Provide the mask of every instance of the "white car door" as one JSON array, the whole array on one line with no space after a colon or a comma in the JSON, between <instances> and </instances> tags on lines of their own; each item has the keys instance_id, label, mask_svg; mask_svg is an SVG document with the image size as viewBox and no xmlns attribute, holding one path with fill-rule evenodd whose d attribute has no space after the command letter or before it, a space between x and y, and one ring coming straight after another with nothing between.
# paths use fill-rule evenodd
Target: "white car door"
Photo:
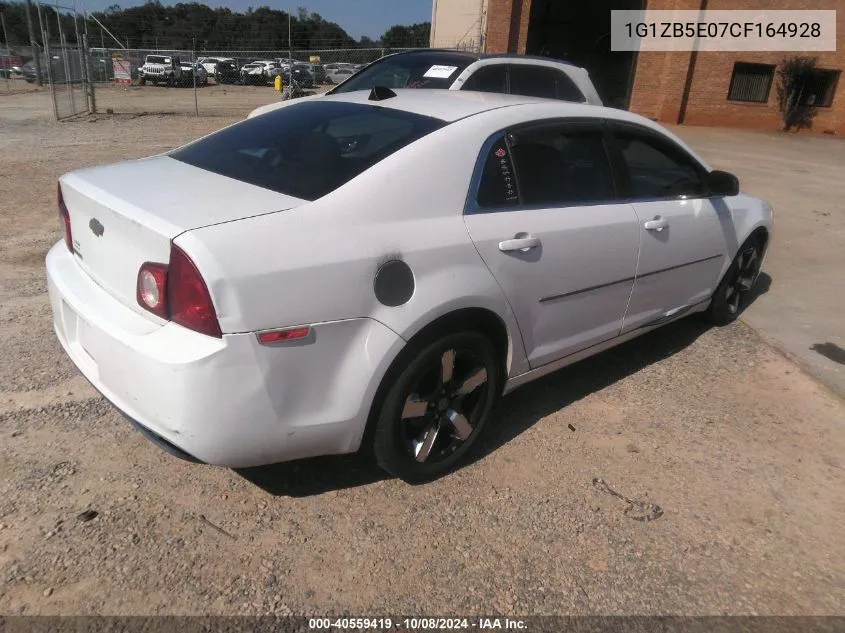
<instances>
[{"instance_id":1,"label":"white car door","mask_svg":"<svg viewBox=\"0 0 845 633\"><path fill-rule=\"evenodd\" d=\"M493 136L484 146L475 173L465 215L467 229L479 253L505 293L518 322L530 365L532 369L618 335L632 287L638 252L638 219L630 203L618 201L615 180L600 122L536 123Z\"/></svg>"},{"instance_id":2,"label":"white car door","mask_svg":"<svg viewBox=\"0 0 845 633\"><path fill-rule=\"evenodd\" d=\"M710 198L707 189L707 172L699 162L668 137L639 125L626 123L612 123L610 127L614 140L614 153L621 164L621 172L627 183L628 196L639 218L641 247L637 272L630 304L625 317L623 332L660 323L687 311L709 299L718 284L720 274L729 256L728 235L732 235L730 210L723 198Z\"/></svg>"}]
</instances>

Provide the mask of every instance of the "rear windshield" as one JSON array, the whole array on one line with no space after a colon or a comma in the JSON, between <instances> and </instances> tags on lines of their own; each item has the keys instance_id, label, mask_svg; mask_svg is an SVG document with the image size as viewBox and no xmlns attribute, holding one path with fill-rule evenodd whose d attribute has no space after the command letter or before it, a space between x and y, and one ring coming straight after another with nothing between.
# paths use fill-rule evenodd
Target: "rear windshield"
<instances>
[{"instance_id":1,"label":"rear windshield","mask_svg":"<svg viewBox=\"0 0 845 633\"><path fill-rule=\"evenodd\" d=\"M384 58L361 70L354 76L332 91L334 94L359 90L369 90L375 85L391 88L427 88L448 89L465 68L476 60L474 56L457 53L453 54L443 53L416 53L412 54L400 54Z\"/></svg>"},{"instance_id":2,"label":"rear windshield","mask_svg":"<svg viewBox=\"0 0 845 633\"><path fill-rule=\"evenodd\" d=\"M288 195L307 200L315 200L334 190L396 151L445 125L443 120L378 106L326 101L313 101L289 106L246 120L171 152L172 158L209 171Z\"/></svg>"}]
</instances>

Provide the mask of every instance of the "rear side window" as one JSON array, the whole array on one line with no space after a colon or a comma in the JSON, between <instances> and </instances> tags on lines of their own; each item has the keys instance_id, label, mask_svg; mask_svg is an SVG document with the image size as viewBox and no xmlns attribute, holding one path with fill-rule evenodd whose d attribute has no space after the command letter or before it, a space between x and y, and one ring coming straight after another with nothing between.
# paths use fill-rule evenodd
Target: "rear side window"
<instances>
[{"instance_id":1,"label":"rear side window","mask_svg":"<svg viewBox=\"0 0 845 633\"><path fill-rule=\"evenodd\" d=\"M516 206L519 202L518 190L512 162L504 137L502 136L495 140L486 157L483 166L476 198L477 205L482 208L496 208Z\"/></svg>"},{"instance_id":2,"label":"rear side window","mask_svg":"<svg viewBox=\"0 0 845 633\"><path fill-rule=\"evenodd\" d=\"M443 120L378 106L326 101L291 105L241 122L169 153L172 158L212 172L284 194L307 200L314 200L327 194L400 149L445 125Z\"/></svg>"},{"instance_id":3,"label":"rear side window","mask_svg":"<svg viewBox=\"0 0 845 633\"><path fill-rule=\"evenodd\" d=\"M589 127L551 125L523 131L518 134L512 147L513 157L519 182L522 202L526 205L565 206L614 200L616 196L612 172L603 135L600 129Z\"/></svg>"},{"instance_id":4,"label":"rear side window","mask_svg":"<svg viewBox=\"0 0 845 633\"><path fill-rule=\"evenodd\" d=\"M464 83L461 89L466 90L495 93L507 93L507 66L503 64L496 65L484 66L471 74Z\"/></svg>"},{"instance_id":5,"label":"rear side window","mask_svg":"<svg viewBox=\"0 0 845 633\"><path fill-rule=\"evenodd\" d=\"M551 67L513 64L510 67L510 92L514 94L575 102L583 102L587 100L571 79L563 72Z\"/></svg>"}]
</instances>

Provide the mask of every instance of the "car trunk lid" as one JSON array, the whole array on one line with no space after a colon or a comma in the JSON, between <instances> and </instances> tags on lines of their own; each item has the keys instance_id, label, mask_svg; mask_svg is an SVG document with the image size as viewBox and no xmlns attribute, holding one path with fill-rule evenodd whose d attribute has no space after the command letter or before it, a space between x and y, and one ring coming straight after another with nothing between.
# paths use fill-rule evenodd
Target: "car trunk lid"
<instances>
[{"instance_id":1,"label":"car trunk lid","mask_svg":"<svg viewBox=\"0 0 845 633\"><path fill-rule=\"evenodd\" d=\"M144 314L149 315L136 301L136 287L138 271L144 262L169 263L171 241L178 235L189 230L292 208L306 201L262 188L198 168L165 156L151 158L73 172L62 177L60 183L63 200L69 211L74 254L79 264L93 280L123 303Z\"/></svg>"}]
</instances>

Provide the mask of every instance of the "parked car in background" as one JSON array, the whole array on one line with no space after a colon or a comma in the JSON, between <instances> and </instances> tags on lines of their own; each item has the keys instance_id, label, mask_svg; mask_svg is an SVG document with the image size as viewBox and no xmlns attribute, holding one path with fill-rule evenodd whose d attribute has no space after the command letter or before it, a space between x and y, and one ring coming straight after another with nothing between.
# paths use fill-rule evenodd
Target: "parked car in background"
<instances>
[{"instance_id":1,"label":"parked car in background","mask_svg":"<svg viewBox=\"0 0 845 633\"><path fill-rule=\"evenodd\" d=\"M209 77L216 77L217 71L217 65L222 62L233 62L233 58L213 57L203 57L196 60L202 65Z\"/></svg>"},{"instance_id":2,"label":"parked car in background","mask_svg":"<svg viewBox=\"0 0 845 633\"><path fill-rule=\"evenodd\" d=\"M236 62L234 60L230 61L223 60L216 63L215 82L218 84L236 84L241 82L241 74Z\"/></svg>"},{"instance_id":3,"label":"parked car in background","mask_svg":"<svg viewBox=\"0 0 845 633\"><path fill-rule=\"evenodd\" d=\"M292 70L289 68L283 68L279 69L278 73L281 78L284 85L288 85L291 81L291 76L296 81L298 86L302 89L308 89L313 88L315 84L312 73L302 64L295 64Z\"/></svg>"},{"instance_id":4,"label":"parked car in background","mask_svg":"<svg viewBox=\"0 0 845 633\"><path fill-rule=\"evenodd\" d=\"M258 60L242 66L240 70L241 82L244 84L254 84L265 85L271 81L281 71L281 67L276 61L262 60Z\"/></svg>"},{"instance_id":5,"label":"parked car in background","mask_svg":"<svg viewBox=\"0 0 845 633\"><path fill-rule=\"evenodd\" d=\"M314 80L314 84L321 84L326 83L326 70L322 64L310 64L310 70Z\"/></svg>"},{"instance_id":6,"label":"parked car in background","mask_svg":"<svg viewBox=\"0 0 845 633\"><path fill-rule=\"evenodd\" d=\"M313 87L315 84L315 77L312 68L312 64L300 62L292 66L293 77L299 82L302 87L309 88Z\"/></svg>"},{"instance_id":7,"label":"parked car in background","mask_svg":"<svg viewBox=\"0 0 845 633\"><path fill-rule=\"evenodd\" d=\"M194 83L194 75L196 75L196 86L205 86L208 82L208 74L204 66L197 62L193 64L189 61L182 61L180 65L182 70L181 85L186 86L192 86Z\"/></svg>"},{"instance_id":8,"label":"parked car in background","mask_svg":"<svg viewBox=\"0 0 845 633\"><path fill-rule=\"evenodd\" d=\"M27 83L34 83L37 79L37 75L35 65L33 60L27 62L22 66L21 71L21 75ZM42 78L46 84L48 78L45 70Z\"/></svg>"},{"instance_id":9,"label":"parked car in background","mask_svg":"<svg viewBox=\"0 0 845 633\"><path fill-rule=\"evenodd\" d=\"M586 69L556 59L514 55L483 55L453 51L427 50L392 54L375 61L329 92L335 94L371 88L376 85L388 88L425 88L490 92L524 95L597 105L603 105Z\"/></svg>"},{"instance_id":10,"label":"parked car in background","mask_svg":"<svg viewBox=\"0 0 845 633\"><path fill-rule=\"evenodd\" d=\"M163 83L169 86L176 86L182 83L182 70L180 58L173 56L151 55L147 55L144 63L138 70L138 80L141 85L148 83L157 84Z\"/></svg>"},{"instance_id":11,"label":"parked car in background","mask_svg":"<svg viewBox=\"0 0 845 633\"><path fill-rule=\"evenodd\" d=\"M770 206L741 192L736 177L713 169L677 137L648 119L620 110L523 96L448 91L376 89L287 102L163 155L67 173L59 179L58 208L66 234L47 254L46 266L54 329L64 350L88 380L151 440L180 457L231 467L244 467L368 448L386 471L411 481L425 481L453 469L485 432L501 395L553 371L698 311L715 324L731 323L749 302L774 225Z\"/></svg>"},{"instance_id":12,"label":"parked car in background","mask_svg":"<svg viewBox=\"0 0 845 633\"><path fill-rule=\"evenodd\" d=\"M330 68L327 64L325 72L326 74L325 79L325 83L330 84L338 84L343 82L357 72L355 69L347 67L340 67L340 65L335 65Z\"/></svg>"}]
</instances>

